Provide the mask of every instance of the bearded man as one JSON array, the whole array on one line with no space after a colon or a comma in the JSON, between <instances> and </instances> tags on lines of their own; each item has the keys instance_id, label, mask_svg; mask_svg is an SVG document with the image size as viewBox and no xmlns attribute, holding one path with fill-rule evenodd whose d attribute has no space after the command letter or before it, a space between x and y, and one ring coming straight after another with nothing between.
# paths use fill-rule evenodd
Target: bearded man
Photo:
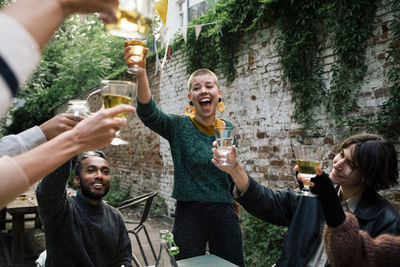
<instances>
[{"instance_id":1,"label":"bearded man","mask_svg":"<svg viewBox=\"0 0 400 267\"><path fill-rule=\"evenodd\" d=\"M83 152L77 157L73 182L78 188L76 196L68 196L66 189L66 184L68 180L70 171L70 162L66 163L41 181L37 188L37 198L39 205L39 212L45 231L46 246L47 256L45 266L50 267L74 266L79 267L131 266L132 257L131 250L131 244L123 218L119 211L102 200L110 188L110 169L104 153L100 151Z\"/></svg>"}]
</instances>

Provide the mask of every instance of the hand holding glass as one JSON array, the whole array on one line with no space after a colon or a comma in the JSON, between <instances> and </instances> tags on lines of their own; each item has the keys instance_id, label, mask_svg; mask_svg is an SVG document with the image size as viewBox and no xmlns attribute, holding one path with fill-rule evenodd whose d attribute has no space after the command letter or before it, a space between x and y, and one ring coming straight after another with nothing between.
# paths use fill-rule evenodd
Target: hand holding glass
<instances>
[{"instance_id":1,"label":"hand holding glass","mask_svg":"<svg viewBox=\"0 0 400 267\"><path fill-rule=\"evenodd\" d=\"M132 55L127 60L127 64L129 64L129 66L127 72L133 74L136 72L143 72L145 69L145 62L146 50L145 45L146 47L146 43L145 41L135 40L129 40L131 41L126 41L124 44L125 48L130 46L129 53Z\"/></svg>"},{"instance_id":2,"label":"hand holding glass","mask_svg":"<svg viewBox=\"0 0 400 267\"><path fill-rule=\"evenodd\" d=\"M322 151L321 147L317 147L310 145L297 144L293 147L296 158L296 162L299 169L299 173L297 173L307 181L303 182L304 187L296 193L303 195L310 196L317 196L312 194L309 187L310 185L310 179L316 176L317 169L320 165L320 160L322 155Z\"/></svg>"},{"instance_id":3,"label":"hand holding glass","mask_svg":"<svg viewBox=\"0 0 400 267\"><path fill-rule=\"evenodd\" d=\"M219 166L233 166L227 162L227 156L230 151L231 153L231 148L233 144L234 136L234 128L232 127L217 127L213 129L215 130L214 131L217 144L218 153L223 156L222 161L222 163L216 165Z\"/></svg>"},{"instance_id":4,"label":"hand holding glass","mask_svg":"<svg viewBox=\"0 0 400 267\"><path fill-rule=\"evenodd\" d=\"M87 99L88 101L95 93L101 92L104 108L111 108L121 104L126 104L130 105L131 104L134 88L134 83L129 81L107 80L103 80L101 83L101 89L95 91L90 94ZM124 140L120 137L120 131L117 131L115 137L111 143L111 145L124 145L129 143L128 141ZM129 113L122 112L117 115L114 119L122 120L126 120L129 115Z\"/></svg>"},{"instance_id":5,"label":"hand holding glass","mask_svg":"<svg viewBox=\"0 0 400 267\"><path fill-rule=\"evenodd\" d=\"M152 22L154 15L154 0L119 0L119 4L116 13L118 20L115 24L106 24L106 30L112 35L132 39L138 39L143 40L151 28Z\"/></svg>"}]
</instances>

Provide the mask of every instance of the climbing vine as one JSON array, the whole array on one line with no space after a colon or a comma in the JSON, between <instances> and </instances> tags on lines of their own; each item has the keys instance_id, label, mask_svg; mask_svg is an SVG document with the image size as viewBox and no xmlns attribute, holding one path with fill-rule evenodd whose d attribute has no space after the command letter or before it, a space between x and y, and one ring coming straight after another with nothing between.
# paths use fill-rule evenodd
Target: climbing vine
<instances>
[{"instance_id":1,"label":"climbing vine","mask_svg":"<svg viewBox=\"0 0 400 267\"><path fill-rule=\"evenodd\" d=\"M400 133L400 90L399 86L400 80L400 0L393 0L392 9L394 18L391 24L391 28L393 32L393 37L391 45L388 52L388 59L391 63L391 68L388 74L388 78L392 83L390 90L390 97L387 102L383 106L381 110L377 115L377 118L372 127L382 134L388 137L399 141Z\"/></svg>"},{"instance_id":2,"label":"climbing vine","mask_svg":"<svg viewBox=\"0 0 400 267\"><path fill-rule=\"evenodd\" d=\"M315 130L315 123L313 119L314 109L318 104L327 106L327 110L338 126L349 127L361 122L355 115L357 108L357 97L366 71L365 52L367 45L367 40L371 35L374 23L374 16L377 6L375 0L362 0L358 1L344 0L333 1L315 0L304 1L286 0L221 0L217 2L216 12L209 11L206 15L193 20L193 25L214 22L219 23L204 28L200 37L196 40L193 28L189 32L187 42L180 47L187 53L187 70L189 74L197 68L206 67L225 75L229 83L237 77L235 68L237 61L236 55L242 44L247 41L245 37L263 23L269 23L278 25L281 33L276 40L277 48L284 70L284 75L289 84L295 109L292 118L303 125L305 129ZM319 52L322 44L318 36L329 36L332 40L335 57L335 63L332 67L332 78L331 83L326 89L322 77L323 72ZM392 100L385 106L385 110L391 110L396 105ZM380 120L389 121L388 117L381 114ZM392 70L392 75L397 78L397 74Z\"/></svg>"}]
</instances>

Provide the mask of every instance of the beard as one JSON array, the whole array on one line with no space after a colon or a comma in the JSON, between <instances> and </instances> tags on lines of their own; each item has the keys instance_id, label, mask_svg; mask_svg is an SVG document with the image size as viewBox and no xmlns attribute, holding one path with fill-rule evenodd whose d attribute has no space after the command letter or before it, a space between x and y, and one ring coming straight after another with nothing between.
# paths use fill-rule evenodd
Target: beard
<instances>
[{"instance_id":1,"label":"beard","mask_svg":"<svg viewBox=\"0 0 400 267\"><path fill-rule=\"evenodd\" d=\"M105 188L103 192L96 192L91 191L89 186L87 184L83 184L81 180L81 191L82 195L90 199L96 200L100 200L102 198L107 194L109 190L109 186L105 186Z\"/></svg>"}]
</instances>

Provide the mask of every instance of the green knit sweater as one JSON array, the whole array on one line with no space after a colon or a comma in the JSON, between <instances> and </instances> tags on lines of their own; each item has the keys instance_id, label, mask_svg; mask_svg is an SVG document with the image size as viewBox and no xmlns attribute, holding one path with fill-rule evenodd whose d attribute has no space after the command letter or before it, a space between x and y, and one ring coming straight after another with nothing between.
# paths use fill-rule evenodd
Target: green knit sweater
<instances>
[{"instance_id":1,"label":"green knit sweater","mask_svg":"<svg viewBox=\"0 0 400 267\"><path fill-rule=\"evenodd\" d=\"M197 201L217 203L233 203L230 191L232 181L231 176L215 167L211 161L213 154L211 150L213 141L215 141L215 137L206 135L197 128L188 116L169 114L164 113L156 104L152 98L147 104L142 104L138 102L137 111L138 115L145 125L163 137L169 142L174 165L174 185L172 197L178 200L185 201ZM229 122L225 121L227 126L234 126Z\"/></svg>"}]
</instances>

